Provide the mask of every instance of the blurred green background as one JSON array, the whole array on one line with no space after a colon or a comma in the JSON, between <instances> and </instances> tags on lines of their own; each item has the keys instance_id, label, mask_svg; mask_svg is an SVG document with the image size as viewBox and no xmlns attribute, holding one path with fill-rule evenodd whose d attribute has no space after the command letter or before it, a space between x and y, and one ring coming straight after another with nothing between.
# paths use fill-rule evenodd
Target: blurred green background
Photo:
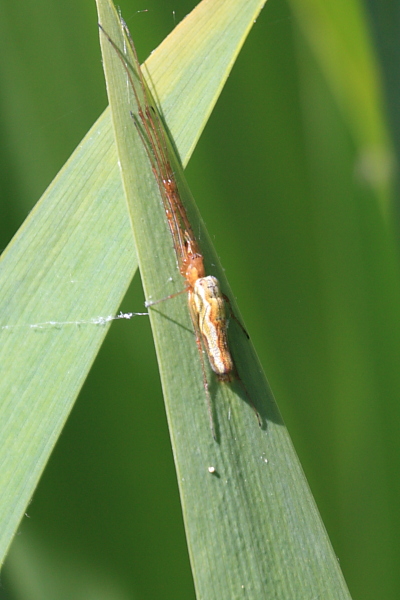
<instances>
[{"instance_id":1,"label":"blurred green background","mask_svg":"<svg viewBox=\"0 0 400 600\"><path fill-rule=\"evenodd\" d=\"M339 56L330 36L317 40L322 30L315 16L323 3L269 0L252 30L186 172L189 182L238 300L245 321L290 432L354 599L399 598L400 522L399 512L400 464L400 285L397 251L397 206L387 184L397 159L368 146L369 132L382 126L364 118L364 102L350 119L346 103L328 80L314 49L324 44L327 58L339 73L351 67L364 45L355 31L347 54ZM19 529L1 575L0 600L8 600L164 598L174 600L194 598L176 481L148 319L139 319L115 322L88 378ZM0 248L5 247L37 200L106 105L94 1L24 0L23 6L8 0L0 0L0 61L1 193ZM360 5L370 37L372 69L376 67L384 89L383 117L392 135L392 146L399 151L399 15L394 3L337 1L331 27L341 40L343 22L353 24L351 9ZM195 5L194 0L125 0L118 2L143 60ZM142 300L138 276L124 301L122 310L142 311ZM139 350L133 341L137 335L144 341Z\"/></svg>"}]
</instances>

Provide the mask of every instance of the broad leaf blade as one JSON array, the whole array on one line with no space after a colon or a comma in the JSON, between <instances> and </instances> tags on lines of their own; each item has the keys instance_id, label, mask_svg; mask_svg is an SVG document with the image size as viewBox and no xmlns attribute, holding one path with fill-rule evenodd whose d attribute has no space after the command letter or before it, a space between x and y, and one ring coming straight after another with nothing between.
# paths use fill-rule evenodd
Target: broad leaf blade
<instances>
[{"instance_id":1,"label":"broad leaf blade","mask_svg":"<svg viewBox=\"0 0 400 600\"><path fill-rule=\"evenodd\" d=\"M2 490L0 502L0 549L3 557L24 510L32 494L50 453L108 329L107 318L115 314L136 268L131 232L126 216L108 116L103 114L57 177L16 235L2 257L0 305L1 320L0 486Z\"/></svg>"},{"instance_id":2,"label":"broad leaf blade","mask_svg":"<svg viewBox=\"0 0 400 600\"><path fill-rule=\"evenodd\" d=\"M153 307L150 311L177 471L189 548L198 598L242 598L244 593L253 598L269 597L280 598L299 597L350 598L344 581L295 454L253 349L241 330L233 323L230 329L230 338L239 372L263 419L264 427L260 429L238 381L228 385L218 384L208 371L217 424L218 443L214 442L209 428L200 363L185 296L181 296ZM132 221L143 283L147 297L158 299L184 288L184 282L177 269L176 261L160 195L147 156L129 113L137 109L126 71L106 38L102 37L104 63L123 180ZM232 297L222 269L186 186L178 162L174 160L174 168L181 185L181 194L204 253L208 271L220 279L223 291ZM116 12L108 0L98 0L100 22L122 52L126 46ZM135 62L127 49L126 60L131 66Z\"/></svg>"},{"instance_id":3,"label":"broad leaf blade","mask_svg":"<svg viewBox=\"0 0 400 600\"><path fill-rule=\"evenodd\" d=\"M0 295L1 332L0 481L3 492L0 502L0 556L2 561L26 506L30 499L54 445L107 331L101 320L116 314L121 300L136 268L132 235L121 184L107 110L84 139L16 235L3 255L0 264L2 285ZM196 119L186 122L172 117L169 127L178 140L184 130L181 153L186 161L228 74L235 56L255 13L243 11L243 20L237 22L228 2L206 2L196 8L198 17L188 17L170 37L177 35L176 57L186 58L185 45L187 36L194 42L200 21L204 30L214 31L214 40L231 22L236 22L235 33L224 46L224 52L214 57L214 65L218 65L215 78L202 87L202 109L197 111ZM167 94L174 113L179 115L187 100L186 95L174 93L174 85L159 85L158 80L167 69L169 57L161 48L150 57L152 78L162 102ZM188 80L181 74L179 82L180 87L190 89ZM203 40L197 40L198 47L204 52ZM215 30L206 26L212 20Z\"/></svg>"}]
</instances>

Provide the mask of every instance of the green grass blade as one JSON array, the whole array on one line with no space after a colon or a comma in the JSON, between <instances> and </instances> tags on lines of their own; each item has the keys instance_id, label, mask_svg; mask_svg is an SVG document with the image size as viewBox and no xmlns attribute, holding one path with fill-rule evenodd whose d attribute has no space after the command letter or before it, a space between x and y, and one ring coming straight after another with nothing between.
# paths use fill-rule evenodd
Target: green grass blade
<instances>
[{"instance_id":1,"label":"green grass blade","mask_svg":"<svg viewBox=\"0 0 400 600\"><path fill-rule=\"evenodd\" d=\"M98 317L106 318L115 314L136 268L132 236L121 186L108 110L87 135L14 238L1 258L0 271L1 282L0 301L1 326L0 435L0 558L2 562L23 513L108 328ZM215 4L208 2L197 9L197 19L189 16L163 44L167 49L173 44L185 72L189 58L184 50L187 37L194 39L194 33L218 15L219 29L211 30L218 52L215 62L218 67L217 78L201 88L202 102L195 119L185 122L172 118L169 127L181 144L180 152L186 162L219 92L254 17L255 9L243 10L243 18L238 20L230 10L229 2ZM149 69L160 98L173 113L183 111L187 101L184 95L176 92L175 85L185 86L185 76L181 76L178 82L159 85L170 59L162 47L151 56ZM219 35L232 25L234 33L218 51ZM201 39L197 60L202 70L204 46ZM196 92L203 81L199 79L193 88ZM176 36L176 44L170 41Z\"/></svg>"},{"instance_id":2,"label":"green grass blade","mask_svg":"<svg viewBox=\"0 0 400 600\"><path fill-rule=\"evenodd\" d=\"M131 232L127 221L108 117L103 114L57 177L7 248L1 259L0 326L1 341L0 418L0 552L3 557L69 412L110 325L102 320L115 314L136 268Z\"/></svg>"},{"instance_id":3,"label":"green grass blade","mask_svg":"<svg viewBox=\"0 0 400 600\"><path fill-rule=\"evenodd\" d=\"M200 364L185 296L155 306L150 311L177 471L190 556L198 598L210 599L259 598L349 598L347 588L287 433L279 414L253 348L235 323L231 324L230 337L239 371L263 419L264 427L259 428L254 414L238 384L220 385L208 373L217 422L218 444L212 438L208 421ZM176 261L158 189L142 144L129 114L137 109L121 61L103 35L101 39L108 90L122 174L133 226L143 284L147 298L162 298L183 288L184 283L176 267ZM182 194L203 251L208 270L220 279L223 291L233 298L222 269L176 163L175 170L182 185ZM97 0L100 22L120 49L124 49L124 42L115 8L106 0ZM248 4L247 0L235 3L237 10ZM209 77L213 78L213 61L209 61ZM132 65L134 61L127 50L127 60Z\"/></svg>"},{"instance_id":4,"label":"green grass blade","mask_svg":"<svg viewBox=\"0 0 400 600\"><path fill-rule=\"evenodd\" d=\"M385 120L384 104L379 69L369 35L367 19L363 5L357 0L351 0L345 3L327 3L322 0L290 0L290 4L306 40L309 45L348 126L359 153L358 175L376 195L383 213L387 214L390 209L390 201L394 162L393 148Z\"/></svg>"}]
</instances>

